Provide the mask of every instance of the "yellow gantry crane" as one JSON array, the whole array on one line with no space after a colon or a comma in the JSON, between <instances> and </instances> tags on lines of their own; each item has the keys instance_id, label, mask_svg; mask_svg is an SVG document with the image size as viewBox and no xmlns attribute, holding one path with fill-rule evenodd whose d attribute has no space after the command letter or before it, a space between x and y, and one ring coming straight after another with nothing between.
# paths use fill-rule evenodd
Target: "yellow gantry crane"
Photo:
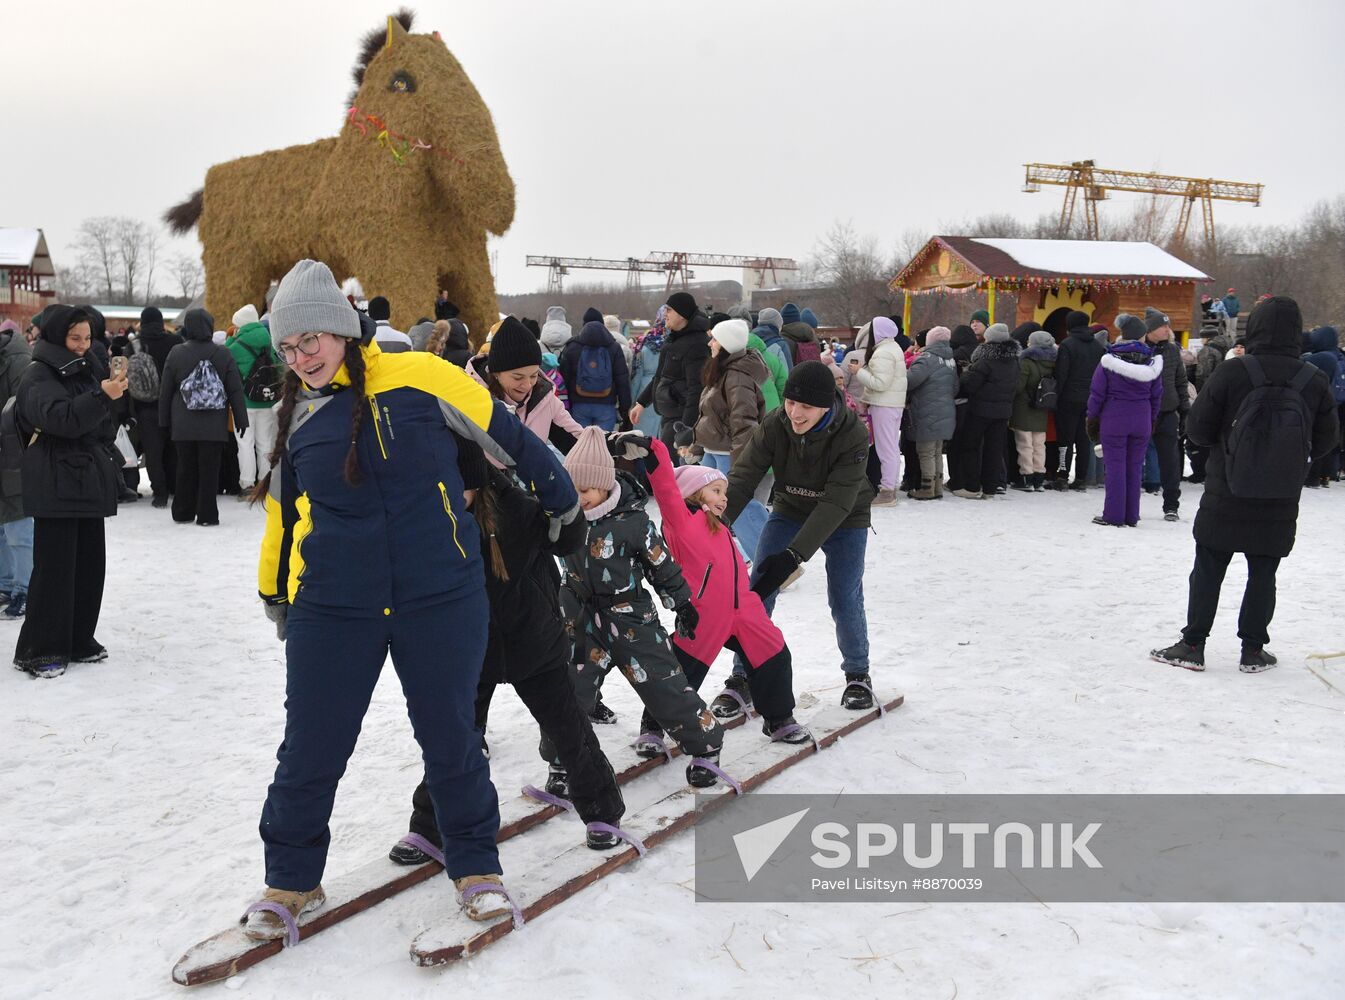
<instances>
[{"instance_id":1,"label":"yellow gantry crane","mask_svg":"<svg viewBox=\"0 0 1345 1000\"><path fill-rule=\"evenodd\" d=\"M1112 190L1149 194L1179 196L1183 199L1175 234L1178 241L1184 241L1195 203L1201 203L1205 239L1211 251L1215 249L1213 203L1215 199L1248 203L1259 207L1264 185L1260 184L1098 168L1091 159L1067 164L1026 163L1026 175L1023 191L1029 193L1039 192L1042 185L1064 186L1066 190L1060 221L1061 233L1067 233L1073 218L1079 193L1083 192L1086 238L1097 239L1099 235L1097 202L1107 199Z\"/></svg>"}]
</instances>

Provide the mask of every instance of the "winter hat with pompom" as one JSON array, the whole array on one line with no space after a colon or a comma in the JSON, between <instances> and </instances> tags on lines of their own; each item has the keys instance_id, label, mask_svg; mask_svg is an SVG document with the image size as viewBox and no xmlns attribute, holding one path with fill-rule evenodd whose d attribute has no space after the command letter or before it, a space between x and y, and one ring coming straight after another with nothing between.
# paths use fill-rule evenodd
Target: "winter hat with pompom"
<instances>
[{"instance_id":1,"label":"winter hat with pompom","mask_svg":"<svg viewBox=\"0 0 1345 1000\"><path fill-rule=\"evenodd\" d=\"M726 480L724 473L716 468L704 465L685 465L674 469L674 476L679 490L683 499L688 499L713 482L720 480Z\"/></svg>"},{"instance_id":2,"label":"winter hat with pompom","mask_svg":"<svg viewBox=\"0 0 1345 1000\"><path fill-rule=\"evenodd\" d=\"M564 466L577 490L592 488L611 490L615 485L615 474L614 463L608 449L605 433L600 427L590 426L585 428L565 458Z\"/></svg>"}]
</instances>

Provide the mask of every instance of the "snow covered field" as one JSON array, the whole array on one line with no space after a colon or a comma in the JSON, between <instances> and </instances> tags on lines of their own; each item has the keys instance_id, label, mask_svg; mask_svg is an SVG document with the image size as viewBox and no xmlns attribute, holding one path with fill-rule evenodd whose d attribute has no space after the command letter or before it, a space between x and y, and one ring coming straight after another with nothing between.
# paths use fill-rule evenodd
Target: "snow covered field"
<instances>
[{"instance_id":1,"label":"snow covered field","mask_svg":"<svg viewBox=\"0 0 1345 1000\"><path fill-rule=\"evenodd\" d=\"M1157 498L1144 498L1144 521L1136 532L1092 526L1102 494L1016 495L992 502L908 503L876 512L866 579L877 691L906 694L906 707L772 781L766 792L1344 792L1345 701L1305 669L1305 653L1343 648L1339 533L1345 488L1306 492L1296 553L1283 565L1271 645L1283 666L1260 676L1237 672L1236 608L1246 570L1235 560L1204 675L1148 662L1147 648L1174 640L1183 618L1197 487L1185 487L1184 522L1165 525ZM178 526L144 500L108 523L111 560L100 636L112 658L48 682L0 671L0 859L5 903L0 920L0 998L181 998L169 971L186 947L229 924L263 887L257 820L283 727L283 653L255 597L254 565L261 515L228 501L220 529ZM1345 906L990 904L695 905L693 896L693 837L686 833L463 965L433 972L409 964L409 941L453 901L443 878L399 896L208 992L263 1000L468 996L699 997L1338 997L1345 994ZM402 832L420 766L394 673L386 669L337 801L329 873L342 872L386 851ZM819 558L777 611L795 655L796 689L835 700L841 687ZM542 777L531 720L507 689L494 700L491 767L502 796ZM564 817L502 849L507 874L573 839L579 826ZM605 687L623 732L635 733L636 700L618 676ZM6 624L0 639L8 659L18 625ZM706 683L711 693L726 672L720 664ZM1345 666L1330 675L1345 688Z\"/></svg>"}]
</instances>

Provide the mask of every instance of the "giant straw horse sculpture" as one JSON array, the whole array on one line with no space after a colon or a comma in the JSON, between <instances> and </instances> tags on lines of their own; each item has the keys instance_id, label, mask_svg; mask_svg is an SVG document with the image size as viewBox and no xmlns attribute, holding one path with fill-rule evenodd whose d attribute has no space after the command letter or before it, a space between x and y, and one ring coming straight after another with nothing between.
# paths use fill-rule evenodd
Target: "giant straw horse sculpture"
<instances>
[{"instance_id":1,"label":"giant straw horse sculpture","mask_svg":"<svg viewBox=\"0 0 1345 1000\"><path fill-rule=\"evenodd\" d=\"M204 250L207 310L225 317L247 302L260 307L271 282L283 276L297 260L307 257L326 261L339 279L356 275L368 294L390 299L393 325L406 330L421 316L431 314L438 290L447 291L478 345L499 316L486 247L487 231L501 235L511 224L515 210L514 187L501 152L491 114L471 81L437 34L409 34L413 16L404 9L367 37L354 73L356 86L339 136L217 164L208 170L204 188L164 215L174 232L185 233L196 224Z\"/></svg>"}]
</instances>

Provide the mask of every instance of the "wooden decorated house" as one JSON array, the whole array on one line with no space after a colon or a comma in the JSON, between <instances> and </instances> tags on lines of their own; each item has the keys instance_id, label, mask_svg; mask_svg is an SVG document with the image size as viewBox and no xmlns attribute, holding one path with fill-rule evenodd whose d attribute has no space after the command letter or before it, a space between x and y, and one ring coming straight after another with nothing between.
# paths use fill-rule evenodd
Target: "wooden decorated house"
<instances>
[{"instance_id":1,"label":"wooden decorated house","mask_svg":"<svg viewBox=\"0 0 1345 1000\"><path fill-rule=\"evenodd\" d=\"M54 279L55 273L42 230L21 228L0 228L0 320L12 319L22 327L26 327L31 317L39 312L55 299L55 290L42 287L44 278Z\"/></svg>"},{"instance_id":2,"label":"wooden decorated house","mask_svg":"<svg viewBox=\"0 0 1345 1000\"><path fill-rule=\"evenodd\" d=\"M1150 243L934 236L889 284L893 291L905 291L907 327L912 295L980 291L986 294L992 321L1014 326L1032 320L1059 337L1063 335L1066 316L1075 309L1089 314L1093 322L1111 326L1119 312L1143 316L1146 305L1160 309L1170 317L1172 329L1183 338L1198 320L1197 284L1211 280L1206 274ZM1001 300L997 311L997 296L1016 295L1016 307Z\"/></svg>"}]
</instances>

